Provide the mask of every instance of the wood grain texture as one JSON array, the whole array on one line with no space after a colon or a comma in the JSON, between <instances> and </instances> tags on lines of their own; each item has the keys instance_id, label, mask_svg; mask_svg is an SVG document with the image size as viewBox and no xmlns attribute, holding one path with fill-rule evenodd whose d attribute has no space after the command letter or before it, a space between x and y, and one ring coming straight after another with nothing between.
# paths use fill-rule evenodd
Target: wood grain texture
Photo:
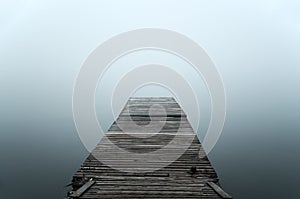
<instances>
[{"instance_id":1,"label":"wood grain texture","mask_svg":"<svg viewBox=\"0 0 300 199\"><path fill-rule=\"evenodd\" d=\"M180 107L173 98L130 98L117 120L112 125L106 134L78 170L73 177L73 192L80 189L80 183L85 184L87 179L92 179L96 182L81 193L77 198L189 198L225 198L231 197L221 189L218 183L218 178L203 149L186 116ZM188 148L174 161L168 163L165 157L175 157L185 144L190 144ZM126 157L127 152L139 154L141 158L137 161ZM159 150L160 154L151 158L147 157L143 158L143 154L151 153ZM136 172L124 172L124 169L131 169ZM115 145L122 150L116 153ZM113 165L108 165L103 162L108 161ZM99 162L98 154L102 158ZM159 166L166 164L165 168ZM157 132L158 127L163 127ZM151 113L151 117L149 117L149 109ZM76 198L69 195L68 198ZM140 128L135 128L137 124ZM164 148L167 144L169 148ZM120 124L124 129L120 128Z\"/></svg>"}]
</instances>

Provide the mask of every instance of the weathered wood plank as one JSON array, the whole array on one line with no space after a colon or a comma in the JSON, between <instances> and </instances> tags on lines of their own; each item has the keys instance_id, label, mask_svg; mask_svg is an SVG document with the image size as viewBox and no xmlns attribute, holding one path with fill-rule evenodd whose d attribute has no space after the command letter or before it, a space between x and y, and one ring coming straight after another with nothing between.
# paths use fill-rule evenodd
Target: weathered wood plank
<instances>
[{"instance_id":1,"label":"weathered wood plank","mask_svg":"<svg viewBox=\"0 0 300 199\"><path fill-rule=\"evenodd\" d=\"M222 198L227 199L231 199L232 197L219 187L219 186L212 182L207 182L208 185L214 189L214 191L216 191Z\"/></svg>"},{"instance_id":2,"label":"weathered wood plank","mask_svg":"<svg viewBox=\"0 0 300 199\"><path fill-rule=\"evenodd\" d=\"M130 98L118 118L112 125L106 134L73 177L73 181L81 181L82 179L93 178L95 182L83 191L83 187L79 188L73 187L74 194L78 191L79 195L69 195L70 198L158 198L218 198L231 197L218 186L213 183L218 183L218 178L216 173L206 156L204 151L185 114L173 98ZM142 157L137 160L126 157L128 151L138 154L146 154L157 150L161 153L154 157L149 156L144 158ZM192 144L173 162L169 162L165 160L165 156L174 157L181 151L186 144ZM136 172L124 172L125 169L132 169ZM122 150L117 152L114 146L118 146ZM109 161L111 165L107 166L104 161ZM96 158L101 156L101 162ZM168 164L163 167L159 167L166 163ZM167 144L169 148L164 148Z\"/></svg>"},{"instance_id":3,"label":"weathered wood plank","mask_svg":"<svg viewBox=\"0 0 300 199\"><path fill-rule=\"evenodd\" d=\"M74 198L78 198L79 197L94 184L95 184L96 181L91 179L87 182L81 187L77 190L72 192L69 196Z\"/></svg>"}]
</instances>

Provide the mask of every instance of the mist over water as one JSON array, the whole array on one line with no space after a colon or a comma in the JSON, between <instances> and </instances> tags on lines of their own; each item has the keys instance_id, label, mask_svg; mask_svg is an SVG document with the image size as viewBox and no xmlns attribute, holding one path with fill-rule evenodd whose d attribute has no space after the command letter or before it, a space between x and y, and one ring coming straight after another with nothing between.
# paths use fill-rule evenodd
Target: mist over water
<instances>
[{"instance_id":1,"label":"mist over water","mask_svg":"<svg viewBox=\"0 0 300 199\"><path fill-rule=\"evenodd\" d=\"M68 189L63 187L71 181L72 176L88 154L77 135L72 112L72 93L75 80L82 64L89 54L100 44L114 35L133 29L149 27L170 29L188 36L204 48L216 65L223 79L227 97L227 115L222 135L209 157L220 178L222 187L235 198L270 198L295 199L300 197L298 189L300 178L300 93L300 55L300 4L296 1L254 1L248 2L234 1L218 2L191 1L187 2L161 1L88 1L53 1L49 2L12 0L0 2L0 178L0 198L14 199L23 198L63 198ZM98 87L96 95L96 110L101 124L107 129L113 121L109 108L105 106L111 83L132 67L155 60L170 65L187 79L196 90L201 100L201 126L197 132L201 141L210 119L209 96L202 80L180 60L176 57L155 52L141 52L125 58L111 68L106 77L109 81ZM137 91L136 96L152 96L171 95L169 91L155 86L149 86Z\"/></svg>"}]
</instances>

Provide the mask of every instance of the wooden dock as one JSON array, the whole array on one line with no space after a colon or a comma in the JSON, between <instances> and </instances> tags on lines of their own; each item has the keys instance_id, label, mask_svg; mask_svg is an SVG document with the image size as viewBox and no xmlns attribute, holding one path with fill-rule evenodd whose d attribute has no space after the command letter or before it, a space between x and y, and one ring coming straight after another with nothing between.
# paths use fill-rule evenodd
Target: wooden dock
<instances>
[{"instance_id":1,"label":"wooden dock","mask_svg":"<svg viewBox=\"0 0 300 199\"><path fill-rule=\"evenodd\" d=\"M100 142L74 175L72 183L72 191L68 193L68 198L168 198L232 198L220 188L217 175L204 152L198 139L188 121L186 116L173 98L131 98L128 102L118 118L112 125ZM151 112L151 117L149 117L149 108L152 107ZM165 112L161 111L160 106L164 108ZM132 125L132 120L137 125ZM160 128L157 133L156 127ZM173 157L174 161L169 162Z\"/></svg>"}]
</instances>

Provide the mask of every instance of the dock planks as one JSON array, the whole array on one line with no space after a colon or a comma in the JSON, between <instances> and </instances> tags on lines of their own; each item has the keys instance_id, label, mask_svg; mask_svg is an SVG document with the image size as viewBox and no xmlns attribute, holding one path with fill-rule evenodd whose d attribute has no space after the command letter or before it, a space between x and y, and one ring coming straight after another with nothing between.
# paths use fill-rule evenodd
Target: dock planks
<instances>
[{"instance_id":1,"label":"dock planks","mask_svg":"<svg viewBox=\"0 0 300 199\"><path fill-rule=\"evenodd\" d=\"M209 161L197 137L189 123L186 116L173 98L130 98L128 102L118 118L112 125L106 134L73 177L73 191L69 194L69 198L171 198L232 198L219 187L217 175ZM149 118L149 110L151 114Z\"/></svg>"}]
</instances>

